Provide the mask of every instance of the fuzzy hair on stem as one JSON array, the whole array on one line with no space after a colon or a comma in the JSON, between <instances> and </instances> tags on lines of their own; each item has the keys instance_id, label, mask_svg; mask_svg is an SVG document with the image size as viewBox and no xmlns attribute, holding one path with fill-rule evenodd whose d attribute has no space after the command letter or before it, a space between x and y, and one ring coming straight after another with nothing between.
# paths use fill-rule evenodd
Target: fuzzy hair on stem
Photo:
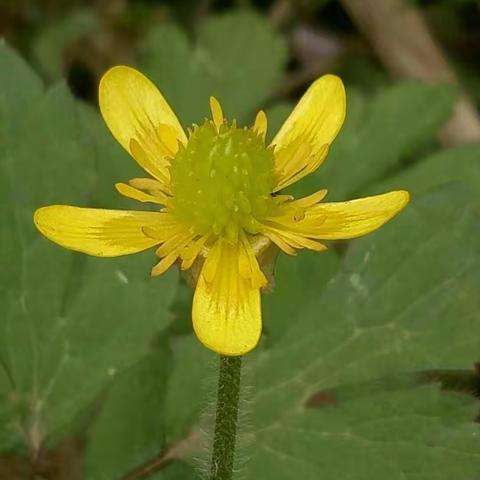
<instances>
[{"instance_id":1,"label":"fuzzy hair on stem","mask_svg":"<svg viewBox=\"0 0 480 480\"><path fill-rule=\"evenodd\" d=\"M210 474L210 480L231 480L233 476L233 472L235 459L235 451L237 434L240 391L242 357L236 357L220 356L219 361L219 373L213 447Z\"/></svg>"}]
</instances>

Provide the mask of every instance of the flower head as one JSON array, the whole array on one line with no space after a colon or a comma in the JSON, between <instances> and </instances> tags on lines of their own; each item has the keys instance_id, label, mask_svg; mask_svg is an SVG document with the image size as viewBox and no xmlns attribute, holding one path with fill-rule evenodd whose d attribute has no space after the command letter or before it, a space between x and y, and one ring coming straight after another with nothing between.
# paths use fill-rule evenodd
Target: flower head
<instances>
[{"instance_id":1,"label":"flower head","mask_svg":"<svg viewBox=\"0 0 480 480\"><path fill-rule=\"evenodd\" d=\"M120 211L57 205L40 208L35 213L34 220L37 227L47 238L67 248L97 256L110 257L135 253L156 246L159 262L152 268L152 275L160 275L177 262L184 271L201 264L195 291L192 316L195 333L205 346L223 355L243 355L255 347L261 335L260 290L268 283L256 257L271 243L292 256L300 249L327 250L321 240L354 238L373 231L395 216L408 203L409 195L403 190L346 202L332 203L322 202L328 191L322 190L299 200L278 192L319 168L344 120L346 99L343 84L337 76L325 75L314 82L297 105L270 145L266 145L267 116L259 111L252 128L239 128L235 121L228 123L217 100L212 97L210 103L212 118L185 133L176 116L155 86L139 72L129 67L117 66L108 71L101 80L99 96L101 112L112 134L148 174L149 178L136 178L116 185L117 190L126 197L159 205L158 211Z\"/></svg>"}]
</instances>

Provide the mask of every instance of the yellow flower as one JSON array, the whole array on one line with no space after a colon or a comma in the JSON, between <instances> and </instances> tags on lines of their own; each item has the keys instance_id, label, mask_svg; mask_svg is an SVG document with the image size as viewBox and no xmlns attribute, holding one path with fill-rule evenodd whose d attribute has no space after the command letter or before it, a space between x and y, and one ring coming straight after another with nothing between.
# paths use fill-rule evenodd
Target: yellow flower
<instances>
[{"instance_id":1,"label":"yellow flower","mask_svg":"<svg viewBox=\"0 0 480 480\"><path fill-rule=\"evenodd\" d=\"M223 355L243 355L255 347L261 335L260 289L268 283L256 258L271 241L287 254L294 255L298 249L327 250L320 240L347 239L364 235L378 228L398 213L408 202L409 194L403 190L346 202L334 203L322 202L328 191L323 190L298 200L278 192L319 168L344 121L346 104L345 91L340 78L327 74L313 83L288 118L269 146L265 145L267 118L263 111L259 112L252 128L238 128L235 121L228 123L217 100L212 97L210 103L213 118L185 133L173 111L156 87L141 73L129 67L119 66L111 69L102 78L99 89L99 100L101 112L112 134L150 176L115 185L122 195L136 200L160 205L159 211L121 211L54 205L38 209L34 216L35 225L46 237L64 247L96 256L111 257L135 253L154 246L160 261L152 270L152 275L159 275L178 261L182 270L190 269L194 263L201 266L194 296L192 317L195 334L205 346Z\"/></svg>"}]
</instances>

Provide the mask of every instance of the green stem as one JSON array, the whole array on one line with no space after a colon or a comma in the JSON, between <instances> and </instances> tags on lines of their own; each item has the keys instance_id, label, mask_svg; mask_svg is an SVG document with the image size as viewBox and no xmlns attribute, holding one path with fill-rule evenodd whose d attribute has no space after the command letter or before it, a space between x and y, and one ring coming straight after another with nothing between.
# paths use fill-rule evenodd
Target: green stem
<instances>
[{"instance_id":1,"label":"green stem","mask_svg":"<svg viewBox=\"0 0 480 480\"><path fill-rule=\"evenodd\" d=\"M214 438L210 480L231 480L233 475L233 471L235 456L240 390L241 369L242 357L232 357L220 356L219 363L219 374Z\"/></svg>"}]
</instances>

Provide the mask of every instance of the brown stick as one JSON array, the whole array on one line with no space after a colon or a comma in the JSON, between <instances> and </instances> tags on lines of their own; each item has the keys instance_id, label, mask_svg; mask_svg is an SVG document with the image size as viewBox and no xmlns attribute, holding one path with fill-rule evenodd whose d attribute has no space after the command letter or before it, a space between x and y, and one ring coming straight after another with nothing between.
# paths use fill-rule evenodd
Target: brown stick
<instances>
[{"instance_id":1,"label":"brown stick","mask_svg":"<svg viewBox=\"0 0 480 480\"><path fill-rule=\"evenodd\" d=\"M397 77L421 80L428 83L446 83L457 84L457 78L441 49L430 32L421 13L411 2L402 0L340 0L342 4L358 27L369 39L378 55L387 68ZM461 95L455 105L452 117L440 132L440 139L443 144L449 146L460 144L480 141L480 118L473 104L465 95Z\"/></svg>"}]
</instances>

